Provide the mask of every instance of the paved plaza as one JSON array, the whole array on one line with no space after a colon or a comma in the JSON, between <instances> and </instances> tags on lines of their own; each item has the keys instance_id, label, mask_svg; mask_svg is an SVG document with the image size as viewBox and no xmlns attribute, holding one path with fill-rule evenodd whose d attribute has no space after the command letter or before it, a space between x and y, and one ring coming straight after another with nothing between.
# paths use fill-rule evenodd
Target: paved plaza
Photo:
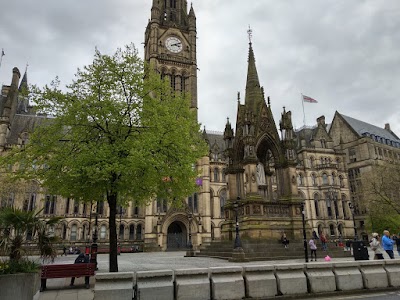
<instances>
[{"instance_id":1,"label":"paved plaza","mask_svg":"<svg viewBox=\"0 0 400 300\"><path fill-rule=\"evenodd\" d=\"M162 270L215 267L228 266L274 265L275 264L283 264L304 263L304 259L277 260L271 261L256 261L244 263L236 263L220 259L204 257L184 257L186 252L181 251L179 252L163 252L141 253L124 253L118 256L118 264L120 272L144 271L151 270ZM77 278L74 287L69 287L70 278L58 279L51 279L47 281L48 290L36 296L34 300L91 300L94 296L93 290L94 284L94 278L90 277L91 289L84 289L84 278ZM99 269L96 273L101 273L108 272L108 254L100 254L98 257L98 265ZM73 263L77 255L69 255L56 258L55 263L63 264L66 263ZM341 261L354 261L353 257L348 257L344 258L332 258L332 262ZM319 262L323 261L323 252L319 250ZM373 254L370 250L369 255L372 260ZM397 250L394 256L398 259ZM384 253L385 259L390 258Z\"/></svg>"}]
</instances>

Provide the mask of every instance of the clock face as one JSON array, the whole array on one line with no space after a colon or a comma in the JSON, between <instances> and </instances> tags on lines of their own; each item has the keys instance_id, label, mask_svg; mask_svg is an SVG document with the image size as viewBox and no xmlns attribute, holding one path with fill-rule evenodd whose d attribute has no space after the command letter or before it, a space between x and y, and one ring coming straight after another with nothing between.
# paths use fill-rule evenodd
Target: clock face
<instances>
[{"instance_id":1,"label":"clock face","mask_svg":"<svg viewBox=\"0 0 400 300\"><path fill-rule=\"evenodd\" d=\"M182 42L176 37L168 37L165 42L166 47L170 52L174 53L178 53L182 51L183 47Z\"/></svg>"}]
</instances>

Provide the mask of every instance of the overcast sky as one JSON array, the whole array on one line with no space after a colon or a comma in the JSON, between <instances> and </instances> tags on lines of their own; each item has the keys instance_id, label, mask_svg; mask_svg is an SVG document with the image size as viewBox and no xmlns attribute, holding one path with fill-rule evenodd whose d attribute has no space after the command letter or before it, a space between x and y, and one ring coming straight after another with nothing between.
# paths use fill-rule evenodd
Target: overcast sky
<instances>
[{"instance_id":1,"label":"overcast sky","mask_svg":"<svg viewBox=\"0 0 400 300\"><path fill-rule=\"evenodd\" d=\"M209 130L223 131L227 116L234 122L236 118L237 92L240 91L243 99L247 72L248 42L247 32L249 24L253 31L253 45L260 82L271 99L275 122L279 122L283 106L292 111L293 123L296 128L303 126L302 93L318 100L317 104L304 104L307 125L314 125L317 117L324 115L330 123L336 109L341 113L381 127L390 122L393 132L400 134L400 0L394 0L213 0L192 0L197 18L198 46L198 93L199 121ZM0 83L10 84L13 66L17 66L23 74L28 62L28 82L42 86L58 76L64 84L70 83L77 68L91 63L96 45L101 52L111 54L117 48L133 42L139 49L143 58L144 31L150 16L151 0L73 0L65 1L43 0L39 2L30 0L8 1L6 8L0 10L0 46L5 52L0 70Z\"/></svg>"}]
</instances>

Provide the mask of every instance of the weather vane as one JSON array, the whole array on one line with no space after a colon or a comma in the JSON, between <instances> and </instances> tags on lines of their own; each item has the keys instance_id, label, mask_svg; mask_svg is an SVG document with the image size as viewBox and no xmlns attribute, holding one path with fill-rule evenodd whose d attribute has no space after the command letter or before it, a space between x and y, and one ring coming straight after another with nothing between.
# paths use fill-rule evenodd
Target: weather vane
<instances>
[{"instance_id":1,"label":"weather vane","mask_svg":"<svg viewBox=\"0 0 400 300\"><path fill-rule=\"evenodd\" d=\"M247 31L250 44L251 42L252 44L252 30L249 24L249 29Z\"/></svg>"}]
</instances>

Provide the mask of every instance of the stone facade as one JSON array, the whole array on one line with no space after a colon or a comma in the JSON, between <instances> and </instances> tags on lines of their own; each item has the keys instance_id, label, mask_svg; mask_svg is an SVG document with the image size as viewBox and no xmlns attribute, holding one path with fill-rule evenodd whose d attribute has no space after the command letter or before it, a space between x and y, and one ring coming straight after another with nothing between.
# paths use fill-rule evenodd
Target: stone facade
<instances>
[{"instance_id":1,"label":"stone facade","mask_svg":"<svg viewBox=\"0 0 400 300\"><path fill-rule=\"evenodd\" d=\"M324 117L318 118L316 127L294 131L291 121L291 112L283 110L278 130L271 110L270 99L264 96L264 89L260 86L252 46L250 42L246 92L243 105L238 94L237 122L235 133L228 119L224 132L211 132L204 129L203 135L209 146L209 155L196 162L199 173L199 191L186 199L187 206L181 209L170 208L163 199L156 199L144 207L137 206L133 200L127 207L120 208L117 217L117 231L120 243L127 246L137 245L147 250L185 249L190 235L195 249L216 239L233 239L235 228L235 215L234 202L240 197L238 211L242 235L254 239L279 239L283 232L288 233L289 237L298 239L302 236L301 203L304 202L307 231L325 232L328 236L348 238L353 236L352 215L348 205L350 198L347 168L348 153L335 141L344 139L345 132L337 133L336 118L328 134ZM191 108L197 111L196 19L193 7L188 10L187 1L181 0L163 2L154 0L151 12L151 16L145 32L145 60L164 77L168 78L174 91L191 93ZM64 244L84 244L90 241L94 226L93 212L98 212L98 232L100 247L108 242L108 206L106 202L92 203L81 203L49 194L36 182L32 182L23 187L17 187L2 196L2 204L14 205L27 210L42 210L43 217L58 215L65 217L60 225L49 230L62 237ZM22 94L20 89L27 84L26 72L20 84L20 72L14 68L11 86L4 86L0 100L0 152L4 154L11 144L22 146L29 141L29 134L38 126L47 120L46 116L37 115Z\"/></svg>"},{"instance_id":2,"label":"stone facade","mask_svg":"<svg viewBox=\"0 0 400 300\"><path fill-rule=\"evenodd\" d=\"M344 152L345 156L345 164L347 173L351 199L350 199L354 206L356 225L358 229L358 235L364 239L368 240L368 233L365 227L365 220L367 216L367 212L365 208L362 204L363 196L361 188L361 183L363 175L371 170L372 166L389 162L400 162L400 140L396 134L391 131L389 123L382 128L378 127L356 119L346 116L336 111L330 128L329 133L332 138L334 148Z\"/></svg>"}]
</instances>

